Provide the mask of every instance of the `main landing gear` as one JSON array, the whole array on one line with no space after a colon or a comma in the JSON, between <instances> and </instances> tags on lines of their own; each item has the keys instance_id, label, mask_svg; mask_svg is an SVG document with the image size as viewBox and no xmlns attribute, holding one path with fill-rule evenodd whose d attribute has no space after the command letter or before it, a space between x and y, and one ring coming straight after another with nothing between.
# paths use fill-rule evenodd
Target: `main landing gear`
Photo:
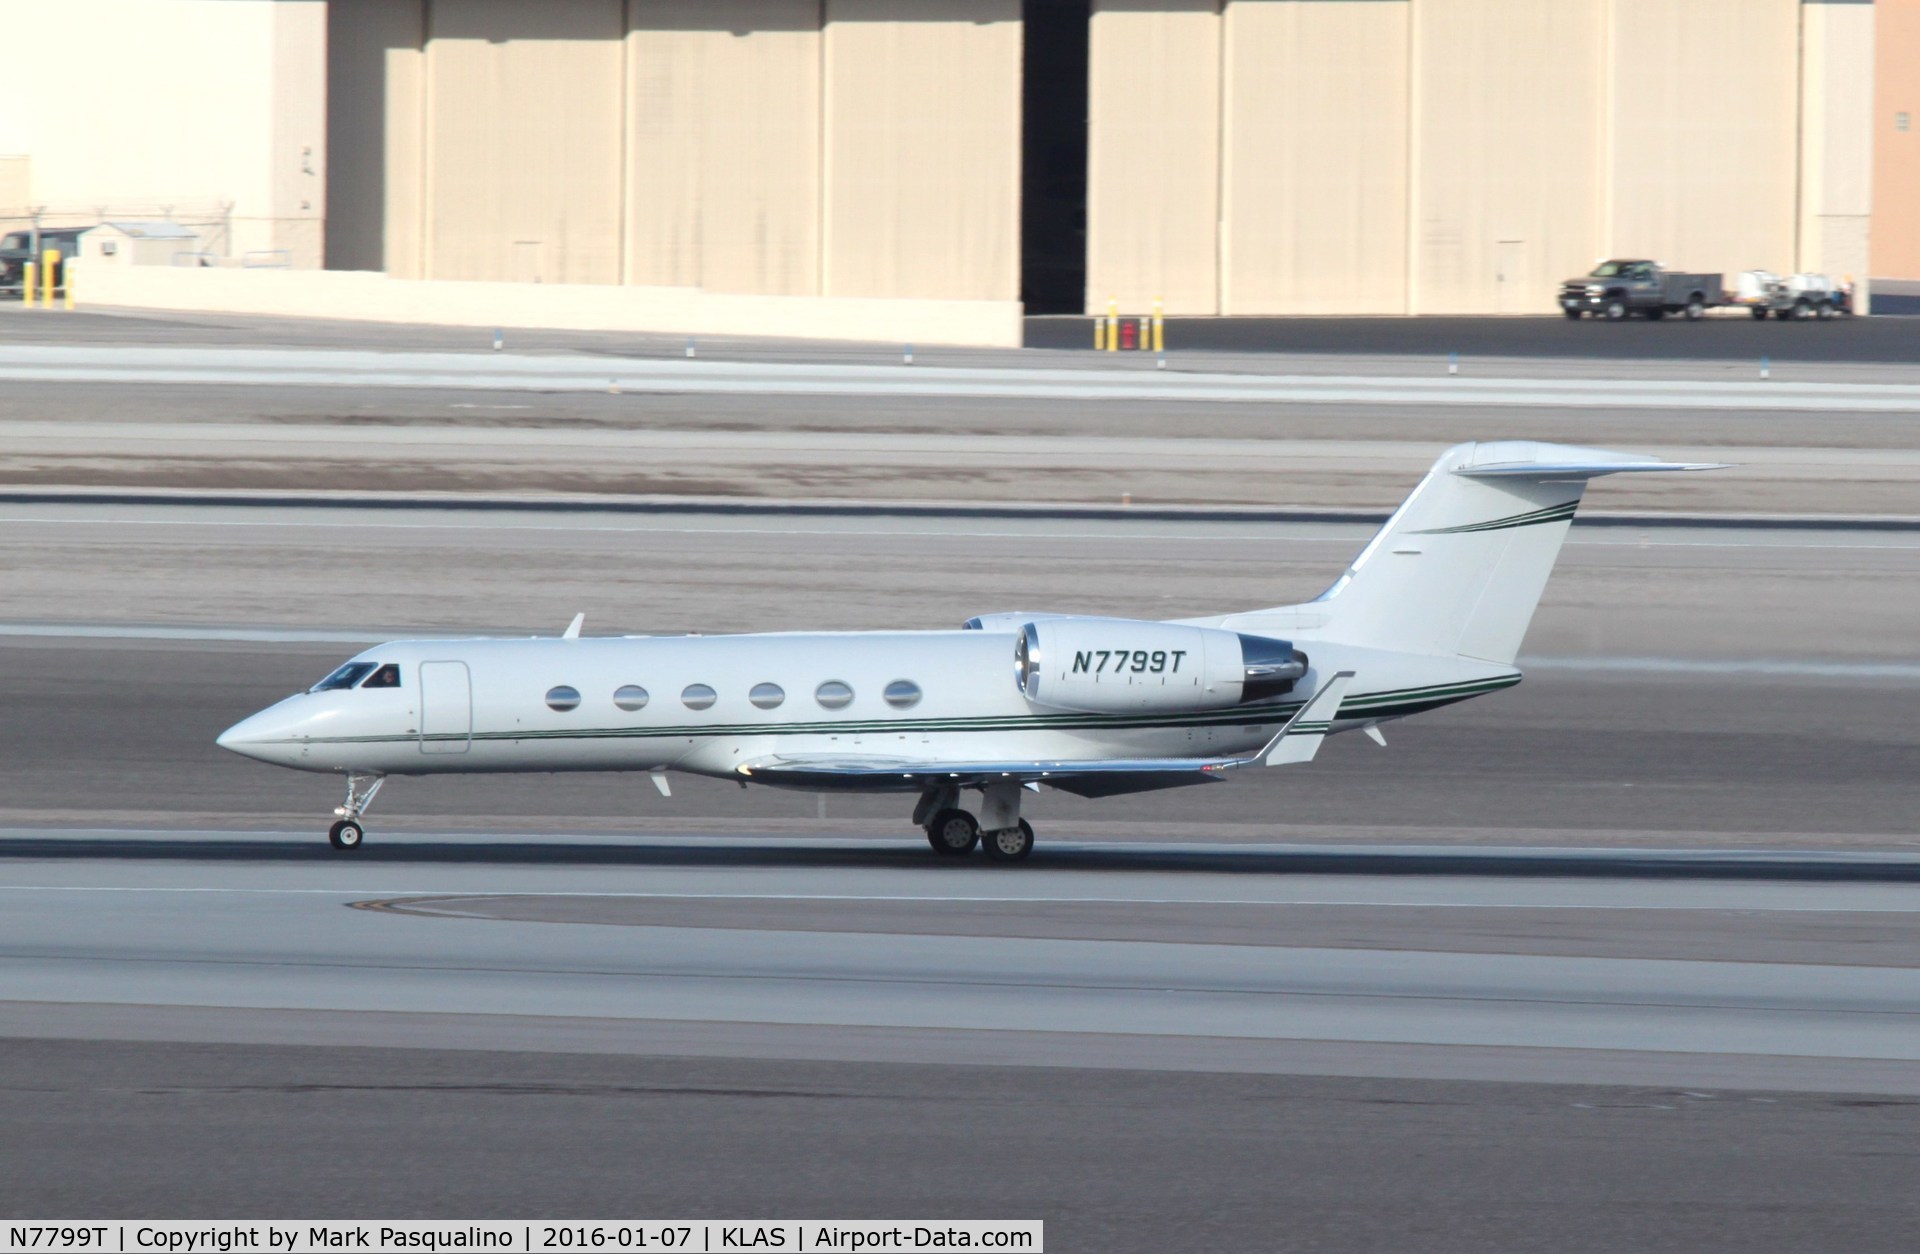
<instances>
[{"instance_id":1,"label":"main landing gear","mask_svg":"<svg viewBox=\"0 0 1920 1254\"><path fill-rule=\"evenodd\" d=\"M376 774L349 773L347 777L347 799L345 804L334 809L338 818L329 829L329 841L334 850L353 851L361 847L366 832L360 818L371 804L384 782L385 776Z\"/></svg>"},{"instance_id":2,"label":"main landing gear","mask_svg":"<svg viewBox=\"0 0 1920 1254\"><path fill-rule=\"evenodd\" d=\"M953 787L930 789L922 797L913 818L922 827L934 854L945 857L964 857L979 845L990 860L1001 862L1021 861L1029 856L1034 846L1034 831L1030 824L1019 816L1021 785L1012 782L989 785L984 788L980 818L958 807L960 789Z\"/></svg>"}]
</instances>

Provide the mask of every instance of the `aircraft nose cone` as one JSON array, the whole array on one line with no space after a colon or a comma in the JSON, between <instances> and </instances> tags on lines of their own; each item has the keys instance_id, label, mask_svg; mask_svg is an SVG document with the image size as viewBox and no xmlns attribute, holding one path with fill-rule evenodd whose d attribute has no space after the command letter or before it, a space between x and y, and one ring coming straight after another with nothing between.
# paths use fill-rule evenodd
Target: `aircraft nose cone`
<instances>
[{"instance_id":1,"label":"aircraft nose cone","mask_svg":"<svg viewBox=\"0 0 1920 1254\"><path fill-rule=\"evenodd\" d=\"M258 715L243 720L222 732L215 740L217 746L245 756L256 757L262 738Z\"/></svg>"},{"instance_id":2,"label":"aircraft nose cone","mask_svg":"<svg viewBox=\"0 0 1920 1254\"><path fill-rule=\"evenodd\" d=\"M293 742L296 720L289 717L289 713L276 706L252 715L228 728L216 738L216 745L231 752L260 761L283 764L298 752Z\"/></svg>"}]
</instances>

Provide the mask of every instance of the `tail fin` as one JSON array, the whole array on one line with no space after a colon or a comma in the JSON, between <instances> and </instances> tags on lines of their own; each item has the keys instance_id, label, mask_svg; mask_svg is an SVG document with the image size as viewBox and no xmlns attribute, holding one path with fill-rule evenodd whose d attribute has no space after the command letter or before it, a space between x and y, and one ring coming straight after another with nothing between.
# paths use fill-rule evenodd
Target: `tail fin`
<instances>
[{"instance_id":1,"label":"tail fin","mask_svg":"<svg viewBox=\"0 0 1920 1254\"><path fill-rule=\"evenodd\" d=\"M1711 469L1711 464L1677 463L1597 449L1519 441L1461 444L1447 451L1316 605L1328 615L1322 635L1359 646L1434 655L1455 655L1505 664L1513 662L1589 479L1619 472Z\"/></svg>"}]
</instances>

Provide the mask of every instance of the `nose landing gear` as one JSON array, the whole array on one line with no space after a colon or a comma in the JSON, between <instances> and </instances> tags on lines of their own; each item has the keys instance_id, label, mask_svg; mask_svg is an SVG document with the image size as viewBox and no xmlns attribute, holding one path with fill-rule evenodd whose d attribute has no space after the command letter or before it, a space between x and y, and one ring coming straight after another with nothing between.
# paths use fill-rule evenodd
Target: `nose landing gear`
<instances>
[{"instance_id":1,"label":"nose landing gear","mask_svg":"<svg viewBox=\"0 0 1920 1254\"><path fill-rule=\"evenodd\" d=\"M385 777L377 774L349 773L347 777L347 799L345 804L335 809L338 819L329 829L329 843L335 850L352 851L361 847L366 833L360 819L382 787Z\"/></svg>"}]
</instances>

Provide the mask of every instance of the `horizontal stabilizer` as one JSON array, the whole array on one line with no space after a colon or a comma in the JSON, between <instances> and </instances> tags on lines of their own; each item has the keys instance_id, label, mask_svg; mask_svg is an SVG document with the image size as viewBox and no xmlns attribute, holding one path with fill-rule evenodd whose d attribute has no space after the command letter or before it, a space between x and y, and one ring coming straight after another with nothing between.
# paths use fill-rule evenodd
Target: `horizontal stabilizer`
<instances>
[{"instance_id":1,"label":"horizontal stabilizer","mask_svg":"<svg viewBox=\"0 0 1920 1254\"><path fill-rule=\"evenodd\" d=\"M1604 462L1514 463L1468 466L1457 469L1456 474L1477 478L1522 477L1541 479L1587 479L1618 473L1685 471L1701 471L1728 468L1728 463L1683 463L1649 459L1610 463Z\"/></svg>"}]
</instances>

